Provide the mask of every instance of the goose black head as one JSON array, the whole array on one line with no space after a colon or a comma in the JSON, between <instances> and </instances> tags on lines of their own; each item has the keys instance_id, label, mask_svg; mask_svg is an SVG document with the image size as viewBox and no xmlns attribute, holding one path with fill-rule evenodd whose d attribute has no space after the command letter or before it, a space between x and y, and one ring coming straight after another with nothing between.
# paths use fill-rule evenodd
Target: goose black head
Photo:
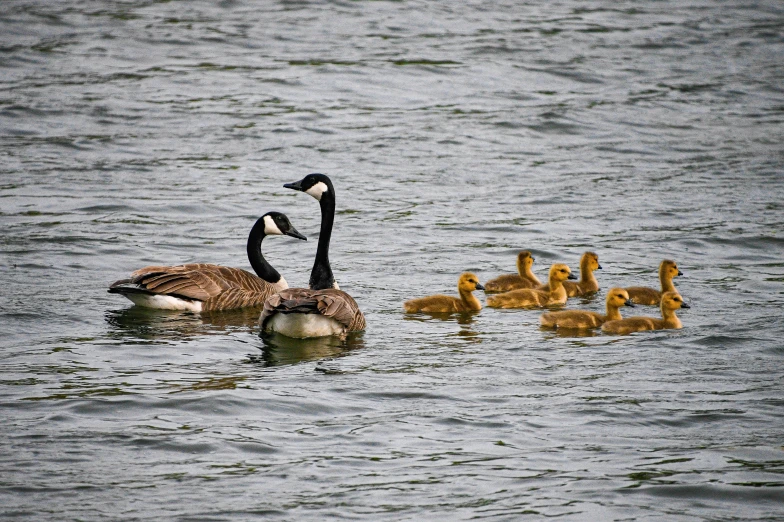
<instances>
[{"instance_id":1,"label":"goose black head","mask_svg":"<svg viewBox=\"0 0 784 522\"><path fill-rule=\"evenodd\" d=\"M286 188L301 191L315 198L320 202L325 193L334 196L334 191L332 183L329 177L323 174L317 173L313 173L306 176L301 180L291 183L287 183L283 185Z\"/></svg>"},{"instance_id":2,"label":"goose black head","mask_svg":"<svg viewBox=\"0 0 784 522\"><path fill-rule=\"evenodd\" d=\"M264 226L264 235L286 235L306 241L308 239L296 230L285 214L278 212L268 212L263 216Z\"/></svg>"}]
</instances>

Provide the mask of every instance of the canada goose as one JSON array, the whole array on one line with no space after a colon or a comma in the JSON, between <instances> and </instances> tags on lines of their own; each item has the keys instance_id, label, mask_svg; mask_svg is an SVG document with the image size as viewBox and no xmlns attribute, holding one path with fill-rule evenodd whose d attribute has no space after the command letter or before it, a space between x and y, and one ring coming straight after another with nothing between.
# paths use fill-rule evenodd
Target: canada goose
<instances>
[{"instance_id":1,"label":"canada goose","mask_svg":"<svg viewBox=\"0 0 784 522\"><path fill-rule=\"evenodd\" d=\"M564 264L554 264L550 267L548 290L530 289L519 289L500 294L492 295L487 298L487 306L497 308L545 307L546 306L564 304L567 299L567 295L562 283L568 279L577 279L572 275L568 266Z\"/></svg>"},{"instance_id":2,"label":"canada goose","mask_svg":"<svg viewBox=\"0 0 784 522\"><path fill-rule=\"evenodd\" d=\"M607 321L621 319L620 307L625 306L634 306L630 300L627 292L621 288L611 288L606 297L606 315L590 311L574 310L547 312L540 317L540 323L543 327L556 328L579 329L586 329L597 328Z\"/></svg>"},{"instance_id":3,"label":"canada goose","mask_svg":"<svg viewBox=\"0 0 784 522\"><path fill-rule=\"evenodd\" d=\"M484 288L479 282L477 276L470 272L466 272L461 275L458 281L458 288L459 298L440 294L410 300L405 302L403 305L405 312L410 313L422 312L439 313L479 311L482 307L480 301L471 293L475 290L483 290Z\"/></svg>"},{"instance_id":4,"label":"canada goose","mask_svg":"<svg viewBox=\"0 0 784 522\"><path fill-rule=\"evenodd\" d=\"M659 305L663 293L670 291L676 291L672 281L674 277L684 275L679 269L675 261L669 260L664 260L660 263L659 270L659 277L661 285L661 292L649 287L627 287L630 298L634 303L644 305Z\"/></svg>"},{"instance_id":5,"label":"canada goose","mask_svg":"<svg viewBox=\"0 0 784 522\"><path fill-rule=\"evenodd\" d=\"M586 252L581 256L580 263L580 280L576 282L564 281L563 285L567 293L567 297L574 297L596 292L599 290L599 285L593 273L596 270L602 268L598 261L598 255L593 252ZM540 290L546 290L548 285L544 285Z\"/></svg>"},{"instance_id":6,"label":"canada goose","mask_svg":"<svg viewBox=\"0 0 784 522\"><path fill-rule=\"evenodd\" d=\"M623 335L638 331L668 329L678 329L682 328L682 323L675 313L677 309L690 307L676 291L669 291L662 295L660 307L662 315L662 319L647 317L633 317L605 322L602 326L602 331L607 333Z\"/></svg>"},{"instance_id":7,"label":"canada goose","mask_svg":"<svg viewBox=\"0 0 784 522\"><path fill-rule=\"evenodd\" d=\"M365 329L366 321L356 302L349 294L340 290L334 278L329 261L328 254L335 212L335 193L333 185L329 177L323 174L313 173L299 181L285 184L284 187L303 192L313 197L319 202L321 210L321 225L317 251L309 282L310 289L298 288L284 290L268 298L265 302L259 320L259 326L263 332L276 332L289 337L306 338L334 335L345 338L348 333Z\"/></svg>"},{"instance_id":8,"label":"canada goose","mask_svg":"<svg viewBox=\"0 0 784 522\"><path fill-rule=\"evenodd\" d=\"M499 293L522 288L535 288L542 285L541 281L534 275L531 269L534 259L529 251L521 251L517 256L516 262L518 274L508 274L497 277L486 282L484 288L486 293Z\"/></svg>"},{"instance_id":9,"label":"canada goose","mask_svg":"<svg viewBox=\"0 0 784 522\"><path fill-rule=\"evenodd\" d=\"M195 263L175 266L148 266L133 272L130 278L117 281L110 286L108 292L122 294L137 305L151 308L200 312L235 309L262 305L267 297L288 287L286 280L266 261L261 252L262 241L268 235L285 235L306 240L292 225L284 214L277 212L268 212L258 219L250 231L247 244L247 252L250 263L257 275L252 274L244 270L212 264Z\"/></svg>"}]
</instances>

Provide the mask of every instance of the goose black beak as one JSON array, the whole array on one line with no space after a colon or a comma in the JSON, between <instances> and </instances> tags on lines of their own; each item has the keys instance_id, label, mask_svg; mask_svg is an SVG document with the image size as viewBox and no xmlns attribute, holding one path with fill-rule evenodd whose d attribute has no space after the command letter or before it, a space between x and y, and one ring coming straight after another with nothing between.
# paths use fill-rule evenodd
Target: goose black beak
<instances>
[{"instance_id":1,"label":"goose black beak","mask_svg":"<svg viewBox=\"0 0 784 522\"><path fill-rule=\"evenodd\" d=\"M681 276L683 276L684 275L682 271L678 270L678 274L676 275Z\"/></svg>"},{"instance_id":2,"label":"goose black beak","mask_svg":"<svg viewBox=\"0 0 784 522\"><path fill-rule=\"evenodd\" d=\"M291 183L287 183L282 186L285 188L287 188L299 191L302 191L302 182L301 180L296 182Z\"/></svg>"},{"instance_id":3,"label":"goose black beak","mask_svg":"<svg viewBox=\"0 0 784 522\"><path fill-rule=\"evenodd\" d=\"M635 307L634 303L630 300L626 300L625 302L625 306L634 307Z\"/></svg>"},{"instance_id":4,"label":"goose black beak","mask_svg":"<svg viewBox=\"0 0 784 522\"><path fill-rule=\"evenodd\" d=\"M479 283L476 284L476 289L479 290L483 290L485 289L484 286Z\"/></svg>"},{"instance_id":5,"label":"goose black beak","mask_svg":"<svg viewBox=\"0 0 784 522\"><path fill-rule=\"evenodd\" d=\"M572 280L574 280L579 279L575 275L570 273L567 279Z\"/></svg>"},{"instance_id":6,"label":"goose black beak","mask_svg":"<svg viewBox=\"0 0 784 522\"><path fill-rule=\"evenodd\" d=\"M301 240L307 241L307 238L296 230L293 226L284 234Z\"/></svg>"},{"instance_id":7,"label":"goose black beak","mask_svg":"<svg viewBox=\"0 0 784 522\"><path fill-rule=\"evenodd\" d=\"M602 269L602 267L603 266L599 265L598 264L597 269Z\"/></svg>"},{"instance_id":8,"label":"goose black beak","mask_svg":"<svg viewBox=\"0 0 784 522\"><path fill-rule=\"evenodd\" d=\"M681 308L683 308L687 309L692 308L687 303L683 302L681 304Z\"/></svg>"}]
</instances>

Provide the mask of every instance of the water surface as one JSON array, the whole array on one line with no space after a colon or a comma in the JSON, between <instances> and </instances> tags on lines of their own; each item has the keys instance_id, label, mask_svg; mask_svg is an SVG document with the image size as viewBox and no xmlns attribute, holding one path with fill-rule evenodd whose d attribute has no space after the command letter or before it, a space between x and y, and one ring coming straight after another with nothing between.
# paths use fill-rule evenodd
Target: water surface
<instances>
[{"instance_id":1,"label":"water surface","mask_svg":"<svg viewBox=\"0 0 784 522\"><path fill-rule=\"evenodd\" d=\"M779 2L502 2L455 5L421 2L40 2L9 0L0 7L0 378L3 450L0 454L0 517L18 520L202 520L447 519L538 520L776 520L784 516L782 395L784 244L784 135L784 9ZM318 235L318 204L281 186L318 170L333 177L339 209L330 254L337 279L360 303L370 326L350 342L261 340L254 311L205 315L141 310L105 288L147 263L211 262L247 268L246 236L255 219L268 210L284 211L309 242L269 238L264 253L293 286L306 285ZM471 269L483 280L512 271L518 250L532 250L540 278L552 262L576 263L586 249L600 254L600 286L655 285L658 262L675 258L685 275L675 283L693 308L680 313L685 329L623 336L565 336L538 328L538 312L484 310L471 316L404 316L402 301L431 293L454 293L458 274ZM569 301L569 307L602 310L604 294Z\"/></svg>"}]
</instances>

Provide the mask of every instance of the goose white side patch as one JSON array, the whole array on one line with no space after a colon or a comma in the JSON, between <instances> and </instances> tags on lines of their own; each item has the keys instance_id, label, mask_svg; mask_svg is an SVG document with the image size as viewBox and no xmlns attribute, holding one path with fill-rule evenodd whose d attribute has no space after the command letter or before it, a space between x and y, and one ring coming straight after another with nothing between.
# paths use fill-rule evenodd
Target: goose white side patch
<instances>
[{"instance_id":1,"label":"goose white side patch","mask_svg":"<svg viewBox=\"0 0 784 522\"><path fill-rule=\"evenodd\" d=\"M339 336L344 334L345 330L344 326L334 319L315 314L301 314L297 313L287 314L281 314L279 313L272 316L266 323L265 328L268 331L273 331L292 338L305 338L331 336L335 335Z\"/></svg>"},{"instance_id":2,"label":"goose white side patch","mask_svg":"<svg viewBox=\"0 0 784 522\"><path fill-rule=\"evenodd\" d=\"M322 182L318 182L305 192L313 197L320 202L321 197L323 193L328 191L328 186Z\"/></svg>"},{"instance_id":3,"label":"goose white side patch","mask_svg":"<svg viewBox=\"0 0 784 522\"><path fill-rule=\"evenodd\" d=\"M283 235L283 234L275 223L271 216L265 216L264 219L265 227L264 231L266 235Z\"/></svg>"},{"instance_id":4,"label":"goose white side patch","mask_svg":"<svg viewBox=\"0 0 784 522\"><path fill-rule=\"evenodd\" d=\"M182 310L196 312L201 312L202 304L200 301L189 301L166 295L152 295L131 293L133 294L123 294L131 301L138 306L157 309L168 310Z\"/></svg>"},{"instance_id":5,"label":"goose white side patch","mask_svg":"<svg viewBox=\"0 0 784 522\"><path fill-rule=\"evenodd\" d=\"M277 283L272 283L272 285L276 293L286 289L290 287L289 286L287 282L283 276L281 274L280 279Z\"/></svg>"}]
</instances>

